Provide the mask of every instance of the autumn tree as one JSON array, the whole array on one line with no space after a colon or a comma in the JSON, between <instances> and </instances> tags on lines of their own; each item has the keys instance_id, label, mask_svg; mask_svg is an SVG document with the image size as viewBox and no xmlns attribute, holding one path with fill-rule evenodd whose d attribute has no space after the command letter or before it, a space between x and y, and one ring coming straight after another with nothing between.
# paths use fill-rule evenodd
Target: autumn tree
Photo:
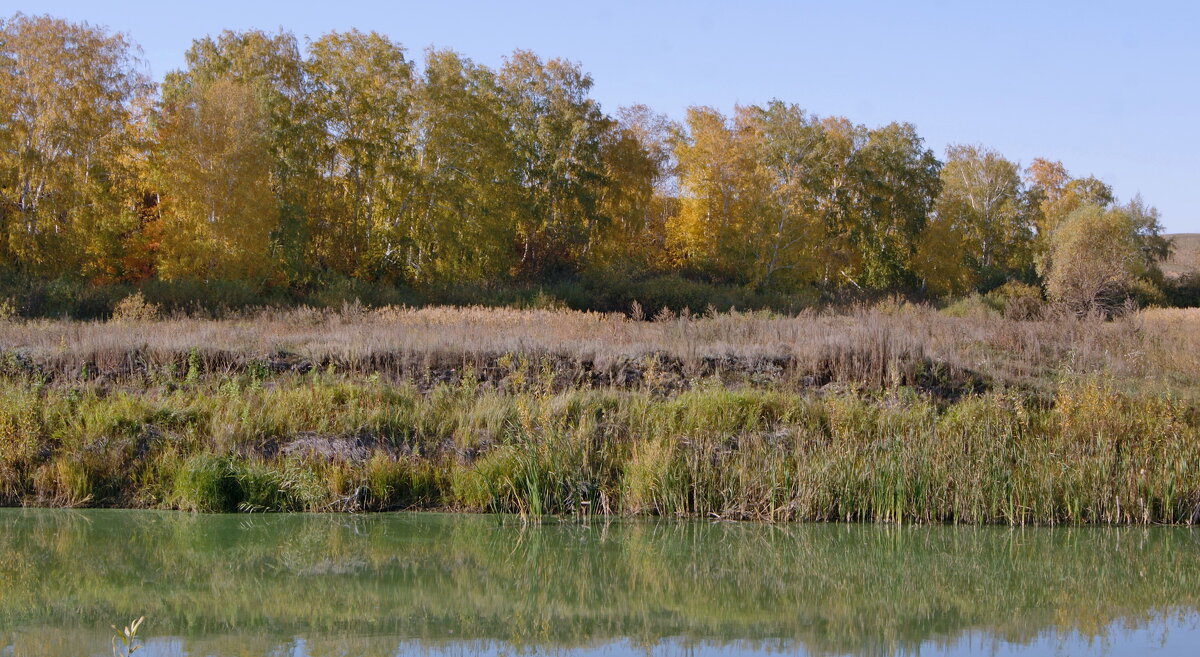
<instances>
[{"instance_id":1,"label":"autumn tree","mask_svg":"<svg viewBox=\"0 0 1200 657\"><path fill-rule=\"evenodd\" d=\"M865 289L895 289L915 280L913 269L918 243L939 187L938 162L910 124L892 124L872 131L844 120L811 118L796 106L776 102L765 107L740 107L732 121L708 107L689 110L686 138L679 141L676 152L681 189L680 212L671 225L673 244L683 261L725 280L793 289L819 281L830 286L848 283Z\"/></svg>"},{"instance_id":2,"label":"autumn tree","mask_svg":"<svg viewBox=\"0 0 1200 657\"><path fill-rule=\"evenodd\" d=\"M503 93L493 71L449 50L429 50L426 55L423 75L417 84L413 105L414 119L415 176L413 187L404 195L397 215L404 222L390 242L386 258L416 284L495 280L507 276L520 257L513 244L530 235L517 233L524 190L518 177L520 167L509 139L511 130Z\"/></svg>"},{"instance_id":3,"label":"autumn tree","mask_svg":"<svg viewBox=\"0 0 1200 657\"><path fill-rule=\"evenodd\" d=\"M1025 180L1029 187L1031 199L1035 202L1038 212L1033 218L1034 229L1037 236L1048 237L1061 221L1081 206L1091 204L1105 207L1115 202L1112 188L1095 177L1073 178L1061 162L1035 158L1026 169Z\"/></svg>"},{"instance_id":4,"label":"autumn tree","mask_svg":"<svg viewBox=\"0 0 1200 657\"><path fill-rule=\"evenodd\" d=\"M678 168L680 191L679 213L669 223L669 242L677 260L684 267L707 273L723 280L749 283L752 260L759 254L747 237L758 226L766 211L770 184L765 172L759 167L753 134L746 125L735 125L719 111L705 107L692 107L687 111L686 136L677 142L675 152Z\"/></svg>"},{"instance_id":5,"label":"autumn tree","mask_svg":"<svg viewBox=\"0 0 1200 657\"><path fill-rule=\"evenodd\" d=\"M283 31L273 34L259 30L235 32L227 30L218 35L196 40L185 54L185 68L165 75L161 98L167 105L192 102L197 94L204 97L203 87L225 80L233 80L245 86L247 101L256 105L255 112L261 117L269 159L269 189L277 207L278 224L272 236L274 265L292 283L309 282L314 274L310 246L313 231L320 229L312 219L321 200L317 161L323 140L298 42L293 34Z\"/></svg>"},{"instance_id":6,"label":"autumn tree","mask_svg":"<svg viewBox=\"0 0 1200 657\"><path fill-rule=\"evenodd\" d=\"M1063 220L1050 237L1049 261L1046 281L1049 297L1079 315L1111 313L1118 307L1129 287L1138 276L1140 259L1137 221L1126 210L1119 208L1105 208L1096 204L1087 204L1076 209Z\"/></svg>"},{"instance_id":7,"label":"autumn tree","mask_svg":"<svg viewBox=\"0 0 1200 657\"><path fill-rule=\"evenodd\" d=\"M309 206L310 254L318 264L344 275L376 278L387 273L389 252L396 247L393 240L411 197L414 181L414 149L412 137L413 67L403 48L379 34L353 30L345 33L330 32L310 44L305 64L314 122L319 127L315 158L322 184L317 209Z\"/></svg>"},{"instance_id":8,"label":"autumn tree","mask_svg":"<svg viewBox=\"0 0 1200 657\"><path fill-rule=\"evenodd\" d=\"M756 151L755 156L762 176L766 179L768 200L761 221L747 237L755 241L756 256L752 264L754 282L761 286L775 284L793 288L815 280L823 229L819 207L823 196L828 193L828 168L822 158L825 134L818 122L797 106L774 101L766 107L752 107L739 109L739 120L749 132Z\"/></svg>"},{"instance_id":9,"label":"autumn tree","mask_svg":"<svg viewBox=\"0 0 1200 657\"><path fill-rule=\"evenodd\" d=\"M865 126L855 124L843 117L826 117L819 120L823 136L821 160L824 171L823 191L818 201L818 215L823 226L822 245L819 257L820 281L828 290L848 285L861 287L857 281L861 267L861 252L856 245L862 219L860 208L863 201L863 190L859 182L862 177L860 154L867 140L868 132Z\"/></svg>"},{"instance_id":10,"label":"autumn tree","mask_svg":"<svg viewBox=\"0 0 1200 657\"><path fill-rule=\"evenodd\" d=\"M590 248L600 219L597 204L604 184L603 141L611 122L589 96L593 80L575 64L557 58L544 62L531 52L518 50L506 60L498 75L511 131L508 139L515 150L521 196L518 206L517 233L521 272L526 275L548 276L557 271L571 271Z\"/></svg>"},{"instance_id":11,"label":"autumn tree","mask_svg":"<svg viewBox=\"0 0 1200 657\"><path fill-rule=\"evenodd\" d=\"M0 23L0 264L9 270L50 277L73 273L103 276L118 265L128 233L139 225L135 205L140 146L134 125L151 87L129 42L120 34L112 34L100 28L49 17L17 15Z\"/></svg>"},{"instance_id":12,"label":"autumn tree","mask_svg":"<svg viewBox=\"0 0 1200 657\"><path fill-rule=\"evenodd\" d=\"M1157 208L1148 203L1137 193L1130 201L1122 205L1121 209L1129 216L1134 228L1135 238L1139 254L1139 276L1158 284L1162 284L1163 276L1160 265L1171 256L1173 249L1172 239L1163 235L1164 227L1161 222L1161 215Z\"/></svg>"},{"instance_id":13,"label":"autumn tree","mask_svg":"<svg viewBox=\"0 0 1200 657\"><path fill-rule=\"evenodd\" d=\"M163 240L158 273L165 279L238 280L261 284L269 276L272 264L268 254L271 232L277 227L279 209L271 190L271 157L267 120L255 98L255 92L244 82L226 77L193 87L164 107L160 119L159 147L156 167L162 192Z\"/></svg>"},{"instance_id":14,"label":"autumn tree","mask_svg":"<svg viewBox=\"0 0 1200 657\"><path fill-rule=\"evenodd\" d=\"M941 229L961 236L960 250L977 283L992 288L1010 278L1024 278L1032 263L1030 243L1033 238L1034 222L1019 166L993 150L975 145L955 145L947 148L945 164L941 171L942 189L935 208Z\"/></svg>"},{"instance_id":15,"label":"autumn tree","mask_svg":"<svg viewBox=\"0 0 1200 657\"><path fill-rule=\"evenodd\" d=\"M679 134L681 126L665 114L660 113L643 104L617 108L617 127L637 140L639 146L653 165L654 174L652 180L655 194L661 197L674 197L677 193L673 145Z\"/></svg>"},{"instance_id":16,"label":"autumn tree","mask_svg":"<svg viewBox=\"0 0 1200 657\"><path fill-rule=\"evenodd\" d=\"M675 124L664 115L655 113L643 104L619 109L617 121L611 123L602 140L601 157L604 168L604 179L597 205L600 221L586 265L610 276L629 276L637 273L662 269L667 256L666 241L668 217L673 214L675 195L672 183L673 160L670 143L674 135Z\"/></svg>"},{"instance_id":17,"label":"autumn tree","mask_svg":"<svg viewBox=\"0 0 1200 657\"><path fill-rule=\"evenodd\" d=\"M939 171L941 164L920 138L912 124L893 123L870 131L859 155L860 184L863 190L858 194L858 223L851 233L851 239L858 250L861 264L857 278L861 286L877 289L898 289L911 284L914 280L913 261L920 238L941 186Z\"/></svg>"},{"instance_id":18,"label":"autumn tree","mask_svg":"<svg viewBox=\"0 0 1200 657\"><path fill-rule=\"evenodd\" d=\"M966 230L954 222L953 218L934 213L930 218L917 243L913 263L913 269L920 282L919 287L921 291L934 297L947 297L965 293L976 286L978 279L977 274L968 263L969 245Z\"/></svg>"}]
</instances>

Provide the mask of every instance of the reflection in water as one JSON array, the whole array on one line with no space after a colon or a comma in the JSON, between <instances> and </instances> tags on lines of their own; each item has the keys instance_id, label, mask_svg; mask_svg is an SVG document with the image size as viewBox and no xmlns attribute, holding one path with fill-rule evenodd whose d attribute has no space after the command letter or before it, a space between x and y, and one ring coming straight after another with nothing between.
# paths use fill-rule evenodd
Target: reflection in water
<instances>
[{"instance_id":1,"label":"reflection in water","mask_svg":"<svg viewBox=\"0 0 1200 657\"><path fill-rule=\"evenodd\" d=\"M749 652L882 655L923 652L1052 654L1064 644L1118 647L1141 641L1194 644L1200 599L1200 534L1185 528L1036 529L752 524L638 521L525 527L493 517L426 514L235 516L123 511L44 511L0 509L0 656L109 654L109 625L145 615L146 655L247 655L546 654L743 654Z\"/></svg>"}]
</instances>

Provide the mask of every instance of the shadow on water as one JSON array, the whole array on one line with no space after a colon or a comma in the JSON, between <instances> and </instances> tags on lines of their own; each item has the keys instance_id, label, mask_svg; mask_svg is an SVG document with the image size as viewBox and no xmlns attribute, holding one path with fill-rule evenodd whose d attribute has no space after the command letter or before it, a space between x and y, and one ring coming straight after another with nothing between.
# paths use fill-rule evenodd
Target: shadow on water
<instances>
[{"instance_id":1,"label":"shadow on water","mask_svg":"<svg viewBox=\"0 0 1200 657\"><path fill-rule=\"evenodd\" d=\"M28 510L0 509L0 656L107 654L111 625L145 615L146 655L390 655L420 651L434 654L527 653L633 654L782 652L875 655L944 651L990 654L987 646L1031 646L1051 635L1079 643L1113 641L1124 630L1193 628L1200 605L1200 533L1187 528L1074 528L914 527L633 521L585 524L559 523L527 527L495 517L429 514L329 515L191 515L165 512Z\"/></svg>"}]
</instances>

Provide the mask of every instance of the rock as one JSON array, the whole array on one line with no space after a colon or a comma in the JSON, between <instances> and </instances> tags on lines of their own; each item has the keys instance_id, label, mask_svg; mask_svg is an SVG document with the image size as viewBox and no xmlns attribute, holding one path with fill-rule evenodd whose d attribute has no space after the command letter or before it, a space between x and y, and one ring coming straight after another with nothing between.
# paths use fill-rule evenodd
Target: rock
<instances>
[{"instance_id":1,"label":"rock","mask_svg":"<svg viewBox=\"0 0 1200 657\"><path fill-rule=\"evenodd\" d=\"M328 461L359 462L367 460L373 452L377 442L373 436L366 434L348 437L326 436L310 432L298 433L292 441L282 446L279 451L282 456L320 459Z\"/></svg>"}]
</instances>

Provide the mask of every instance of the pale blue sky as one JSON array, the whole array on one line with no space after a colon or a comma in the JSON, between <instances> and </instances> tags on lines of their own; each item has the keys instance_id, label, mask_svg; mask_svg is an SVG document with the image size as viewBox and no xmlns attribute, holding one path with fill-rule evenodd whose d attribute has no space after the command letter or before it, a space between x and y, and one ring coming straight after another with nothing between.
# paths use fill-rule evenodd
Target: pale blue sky
<instances>
[{"instance_id":1,"label":"pale blue sky","mask_svg":"<svg viewBox=\"0 0 1200 657\"><path fill-rule=\"evenodd\" d=\"M1200 115L1200 3L1179 1L979 2L898 1L796 2L742 0L738 2L530 2L407 2L297 1L106 2L98 0L0 1L1 13L43 13L100 24L128 34L142 46L155 78L182 64L182 55L193 38L231 28L289 29L301 37L350 28L379 31L404 44L417 60L426 46L450 47L492 67L516 47L577 61L595 77L594 95L608 111L640 101L678 118L693 103L729 109L736 103L762 103L774 98L796 103L817 114L841 114L870 126L894 120L911 121L939 155L949 143L983 143L1024 164L1039 156L1062 160L1075 175L1095 174L1109 182L1123 200L1138 192L1160 209L1170 232L1200 232Z\"/></svg>"}]
</instances>

